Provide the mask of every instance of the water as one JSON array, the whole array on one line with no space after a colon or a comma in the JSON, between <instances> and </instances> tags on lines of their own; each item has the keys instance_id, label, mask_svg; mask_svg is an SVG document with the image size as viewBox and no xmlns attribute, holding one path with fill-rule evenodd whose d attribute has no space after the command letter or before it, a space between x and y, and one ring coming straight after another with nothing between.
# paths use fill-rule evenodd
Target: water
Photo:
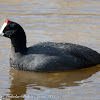
<instances>
[{"instance_id":1,"label":"water","mask_svg":"<svg viewBox=\"0 0 100 100\"><path fill-rule=\"evenodd\" d=\"M25 31L27 36L27 41L28 41L27 45L29 46L39 42L49 41L58 42L64 42L75 43L90 47L91 48L99 52L100 54L100 1L98 0L21 0L0 0L0 26L3 26L2 25L6 19L9 19L18 23L21 24ZM63 72L47 73L36 73L32 72L15 70L10 68L9 65L10 42L10 40L6 38L0 37L0 99L2 96L2 100L16 100L16 98L19 98L19 100L34 100L48 100L99 100L100 98L100 66L95 66L90 68L72 71Z\"/></svg>"}]
</instances>

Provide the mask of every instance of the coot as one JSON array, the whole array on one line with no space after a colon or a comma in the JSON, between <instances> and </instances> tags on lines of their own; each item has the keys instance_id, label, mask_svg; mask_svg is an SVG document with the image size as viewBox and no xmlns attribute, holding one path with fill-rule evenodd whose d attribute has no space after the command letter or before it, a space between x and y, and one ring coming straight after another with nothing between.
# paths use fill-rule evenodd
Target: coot
<instances>
[{"instance_id":1,"label":"coot","mask_svg":"<svg viewBox=\"0 0 100 100\"><path fill-rule=\"evenodd\" d=\"M23 29L18 23L8 20L6 20L2 27L0 31L0 34L11 39L11 45L12 43L11 49L10 66L16 69L31 71L60 71L71 70L85 68L97 65L98 64L100 64L100 54L93 50L87 47L75 44L67 43L63 43L47 42L39 43L34 45L30 47L27 47L26 44L26 37L25 33Z\"/></svg>"}]
</instances>

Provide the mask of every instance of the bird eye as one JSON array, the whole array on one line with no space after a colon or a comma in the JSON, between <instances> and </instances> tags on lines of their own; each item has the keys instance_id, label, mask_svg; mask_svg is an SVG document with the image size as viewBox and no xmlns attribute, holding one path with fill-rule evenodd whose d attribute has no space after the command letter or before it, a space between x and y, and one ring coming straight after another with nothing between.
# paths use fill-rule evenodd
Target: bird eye
<instances>
[{"instance_id":1,"label":"bird eye","mask_svg":"<svg viewBox=\"0 0 100 100\"><path fill-rule=\"evenodd\" d=\"M7 31L11 29L9 28L6 29Z\"/></svg>"}]
</instances>

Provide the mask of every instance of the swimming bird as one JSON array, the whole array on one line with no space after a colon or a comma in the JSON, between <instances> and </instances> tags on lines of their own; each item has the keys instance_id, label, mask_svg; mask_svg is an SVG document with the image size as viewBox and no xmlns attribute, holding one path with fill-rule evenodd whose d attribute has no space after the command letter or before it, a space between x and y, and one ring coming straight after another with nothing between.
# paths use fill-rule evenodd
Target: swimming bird
<instances>
[{"instance_id":1,"label":"swimming bird","mask_svg":"<svg viewBox=\"0 0 100 100\"><path fill-rule=\"evenodd\" d=\"M85 68L93 66L100 64L100 54L97 52L87 47L76 44L66 43L47 42L45 42L40 43L36 44L32 45L34 46L28 47L26 45L26 36L25 32L21 26L17 23L9 20L6 20L1 28L0 32L0 36L1 35L5 37L10 38L11 42L11 51L10 62L10 66L16 69L22 70L33 71L37 71L35 72L42 71L40 72L58 71L73 70L78 69Z\"/></svg>"}]
</instances>

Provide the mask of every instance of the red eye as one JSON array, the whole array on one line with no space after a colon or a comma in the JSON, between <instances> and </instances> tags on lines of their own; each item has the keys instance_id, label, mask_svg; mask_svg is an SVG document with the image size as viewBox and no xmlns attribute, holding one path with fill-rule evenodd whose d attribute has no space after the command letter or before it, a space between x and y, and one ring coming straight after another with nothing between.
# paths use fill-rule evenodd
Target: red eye
<instances>
[{"instance_id":1,"label":"red eye","mask_svg":"<svg viewBox=\"0 0 100 100\"><path fill-rule=\"evenodd\" d=\"M10 30L10 28L7 28L7 30Z\"/></svg>"}]
</instances>

